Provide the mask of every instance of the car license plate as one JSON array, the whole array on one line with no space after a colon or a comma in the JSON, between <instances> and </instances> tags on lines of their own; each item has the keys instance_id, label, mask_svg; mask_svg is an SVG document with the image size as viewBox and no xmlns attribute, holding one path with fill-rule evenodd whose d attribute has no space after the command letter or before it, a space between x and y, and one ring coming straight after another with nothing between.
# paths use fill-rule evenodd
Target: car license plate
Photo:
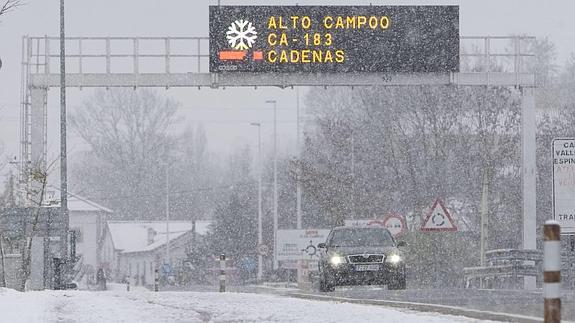
<instances>
[{"instance_id":1,"label":"car license plate","mask_svg":"<svg viewBox=\"0 0 575 323\"><path fill-rule=\"evenodd\" d=\"M355 271L378 271L379 269L379 265L375 264L370 264L368 265L355 265Z\"/></svg>"}]
</instances>

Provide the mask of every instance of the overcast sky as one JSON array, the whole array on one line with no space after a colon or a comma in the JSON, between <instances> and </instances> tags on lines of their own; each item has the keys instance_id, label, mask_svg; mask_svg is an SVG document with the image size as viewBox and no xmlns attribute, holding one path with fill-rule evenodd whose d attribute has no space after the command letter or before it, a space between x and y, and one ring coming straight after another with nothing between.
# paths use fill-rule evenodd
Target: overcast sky
<instances>
[{"instance_id":1,"label":"overcast sky","mask_svg":"<svg viewBox=\"0 0 575 323\"><path fill-rule=\"evenodd\" d=\"M263 134L267 147L271 143L272 115L270 107L263 104L266 99L277 99L280 137L280 152L293 151L295 134L295 119L296 91L289 89L227 89L171 89L165 92L181 102L182 106L179 112L183 120L181 124L202 122L207 131L210 150L218 152L230 151L240 143L255 144L256 130L248 123L261 121ZM328 5L333 4L345 5L356 4L390 5L407 4L460 4L460 35L500 35L525 34L540 37L548 36L557 46L559 63L563 63L571 52L575 52L575 2L567 0L542 1L538 0L394 1L238 1L221 1L222 5L244 4ZM193 0L73 0L66 3L66 27L68 36L208 36L208 5L217 5L217 1ZM40 36L46 35L57 36L59 28L59 0L26 0L27 5L3 17L0 26L0 56L4 64L0 72L0 140L4 145L4 153L11 156L18 155L19 125L21 39L23 35ZM52 89L49 93L49 148L53 155L58 152L58 89ZM90 90L70 89L68 99L70 112L91 94ZM73 153L84 148L71 133L69 146Z\"/></svg>"}]
</instances>

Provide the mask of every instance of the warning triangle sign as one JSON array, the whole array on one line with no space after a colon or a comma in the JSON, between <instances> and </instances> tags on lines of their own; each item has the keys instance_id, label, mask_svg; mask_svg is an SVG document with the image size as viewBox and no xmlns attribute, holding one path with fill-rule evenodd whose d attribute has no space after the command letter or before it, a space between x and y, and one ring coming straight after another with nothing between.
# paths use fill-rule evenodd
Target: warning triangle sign
<instances>
[{"instance_id":1,"label":"warning triangle sign","mask_svg":"<svg viewBox=\"0 0 575 323\"><path fill-rule=\"evenodd\" d=\"M441 200L437 199L433 205L429 213L423 222L420 231L457 231L457 228L451 216Z\"/></svg>"}]
</instances>

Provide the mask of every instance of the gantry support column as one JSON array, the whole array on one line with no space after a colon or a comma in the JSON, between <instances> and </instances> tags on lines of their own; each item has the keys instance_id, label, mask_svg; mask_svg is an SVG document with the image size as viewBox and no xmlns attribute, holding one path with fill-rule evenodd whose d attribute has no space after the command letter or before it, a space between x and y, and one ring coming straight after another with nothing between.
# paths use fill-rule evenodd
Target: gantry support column
<instances>
[{"instance_id":1,"label":"gantry support column","mask_svg":"<svg viewBox=\"0 0 575 323\"><path fill-rule=\"evenodd\" d=\"M29 135L30 149L30 160L28 164L27 171L29 177L28 190L28 197L33 206L38 206L40 199L40 192L42 188L41 180L37 177L30 175L36 171L46 172L46 139L47 131L46 127L47 123L46 105L47 95L47 88L31 88L30 122L31 126Z\"/></svg>"},{"instance_id":2,"label":"gantry support column","mask_svg":"<svg viewBox=\"0 0 575 323\"><path fill-rule=\"evenodd\" d=\"M522 126L521 133L522 161L522 201L523 223L523 249L536 249L536 113L534 95L534 88L530 87L523 87L520 89L522 94L521 109L521 122ZM536 277L524 277L524 288L532 290L536 288Z\"/></svg>"}]
</instances>

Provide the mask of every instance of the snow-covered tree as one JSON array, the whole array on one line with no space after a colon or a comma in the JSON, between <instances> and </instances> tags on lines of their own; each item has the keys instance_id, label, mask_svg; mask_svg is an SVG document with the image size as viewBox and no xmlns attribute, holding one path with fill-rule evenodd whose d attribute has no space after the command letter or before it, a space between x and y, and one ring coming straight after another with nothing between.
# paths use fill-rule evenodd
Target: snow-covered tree
<instances>
[{"instance_id":1,"label":"snow-covered tree","mask_svg":"<svg viewBox=\"0 0 575 323\"><path fill-rule=\"evenodd\" d=\"M222 194L214 215L212 229L208 239L215 255L223 254L240 268L245 257L250 257L254 258L257 244L257 185L251 174L251 157L250 150L246 147L235 153L230 157L229 167L226 173L231 185L227 193Z\"/></svg>"}]
</instances>

